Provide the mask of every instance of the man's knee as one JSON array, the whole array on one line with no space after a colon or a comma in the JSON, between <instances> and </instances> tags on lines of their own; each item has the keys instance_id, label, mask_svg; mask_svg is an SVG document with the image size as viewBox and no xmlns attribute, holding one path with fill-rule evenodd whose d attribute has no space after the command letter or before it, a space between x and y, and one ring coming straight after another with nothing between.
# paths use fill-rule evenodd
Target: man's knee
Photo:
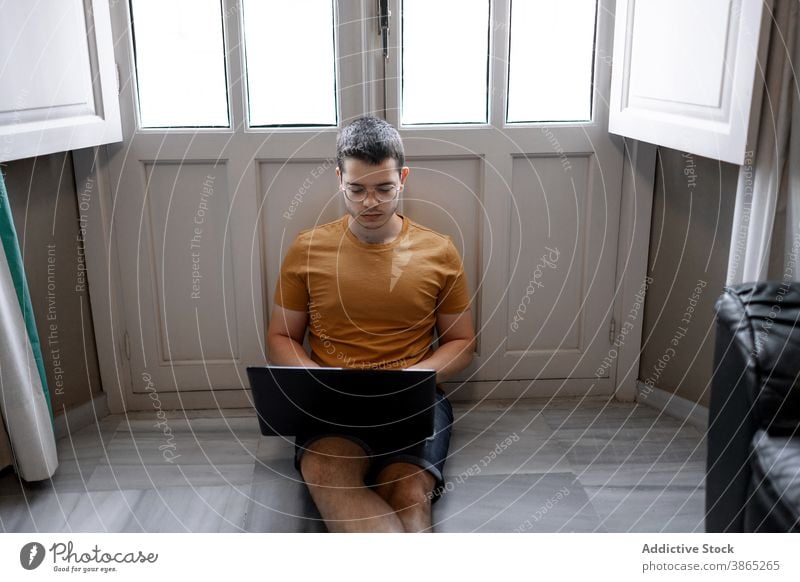
<instances>
[{"instance_id":1,"label":"man's knee","mask_svg":"<svg viewBox=\"0 0 800 582\"><path fill-rule=\"evenodd\" d=\"M364 448L352 440L340 437L331 436L321 438L311 443L301 456L300 467L301 473L306 483L310 485L355 486L363 483L363 479L369 464L367 453Z\"/></svg>"},{"instance_id":2,"label":"man's knee","mask_svg":"<svg viewBox=\"0 0 800 582\"><path fill-rule=\"evenodd\" d=\"M378 475L376 492L397 511L408 509L424 509L431 505L432 493L436 483L435 478L427 471L415 465L407 463L397 463L386 466Z\"/></svg>"}]
</instances>

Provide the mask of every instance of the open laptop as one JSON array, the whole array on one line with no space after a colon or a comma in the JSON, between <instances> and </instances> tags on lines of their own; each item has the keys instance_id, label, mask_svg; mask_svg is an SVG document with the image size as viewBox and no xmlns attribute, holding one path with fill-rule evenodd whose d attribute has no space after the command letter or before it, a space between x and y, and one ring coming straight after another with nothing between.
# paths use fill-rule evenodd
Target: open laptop
<instances>
[{"instance_id":1,"label":"open laptop","mask_svg":"<svg viewBox=\"0 0 800 582\"><path fill-rule=\"evenodd\" d=\"M434 424L434 407L436 400L436 376L434 370L383 370L340 368L313 368L277 366L247 367L247 371L262 434L290 436L320 432L354 434L365 438L388 437L412 444L432 436Z\"/></svg>"}]
</instances>

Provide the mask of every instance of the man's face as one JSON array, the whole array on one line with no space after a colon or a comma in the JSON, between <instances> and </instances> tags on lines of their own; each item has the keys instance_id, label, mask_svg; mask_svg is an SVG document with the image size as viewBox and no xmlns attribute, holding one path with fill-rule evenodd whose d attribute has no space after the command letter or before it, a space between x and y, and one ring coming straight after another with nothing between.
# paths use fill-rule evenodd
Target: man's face
<instances>
[{"instance_id":1,"label":"man's face","mask_svg":"<svg viewBox=\"0 0 800 582\"><path fill-rule=\"evenodd\" d=\"M342 173L337 167L336 172L342 191L349 186L357 190L366 189L366 197L363 201L357 202L351 200L345 195L345 202L348 212L358 224L367 229L377 229L383 226L392 218L399 204L400 192L404 185L409 169L405 167L398 171L396 161L391 158L385 159L382 163L374 165L358 159L346 158L343 162L344 169ZM393 186L399 190L391 201L384 202L378 200L382 190L386 191Z\"/></svg>"}]
</instances>

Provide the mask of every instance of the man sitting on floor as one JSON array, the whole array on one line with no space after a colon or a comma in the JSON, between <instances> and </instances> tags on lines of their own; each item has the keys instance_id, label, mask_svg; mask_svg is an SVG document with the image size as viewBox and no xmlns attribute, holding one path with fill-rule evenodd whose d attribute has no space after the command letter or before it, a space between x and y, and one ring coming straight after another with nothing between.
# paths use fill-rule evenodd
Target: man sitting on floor
<instances>
[{"instance_id":1,"label":"man sitting on floor","mask_svg":"<svg viewBox=\"0 0 800 582\"><path fill-rule=\"evenodd\" d=\"M377 118L363 117L341 130L337 142L337 175L348 213L338 220L301 232L287 251L275 290L274 307L268 331L269 360L276 365L395 369L402 368L435 369L438 388L433 438L401 451L387 442L367 442L353 435L309 434L295 437L295 464L330 531L399 532L430 531L432 506L444 485L442 470L447 455L453 417L450 404L439 384L471 364L475 343L469 295L460 255L450 239L395 212L409 172L400 136L391 125ZM311 352L310 358L301 345L308 327ZM433 350L434 327L438 333L439 347Z\"/></svg>"}]
</instances>

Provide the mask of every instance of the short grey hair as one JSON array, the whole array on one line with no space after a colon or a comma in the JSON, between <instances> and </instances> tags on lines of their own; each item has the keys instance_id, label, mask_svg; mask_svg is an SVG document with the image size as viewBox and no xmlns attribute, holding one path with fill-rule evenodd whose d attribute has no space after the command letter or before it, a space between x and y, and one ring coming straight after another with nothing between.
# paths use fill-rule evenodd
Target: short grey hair
<instances>
[{"instance_id":1,"label":"short grey hair","mask_svg":"<svg viewBox=\"0 0 800 582\"><path fill-rule=\"evenodd\" d=\"M337 138L337 154L336 159L339 170L344 173L343 163L346 158L354 158L375 165L381 164L388 158L394 159L397 163L398 172L405 164L405 157L403 144L399 134L393 126L384 120L375 117L365 116L356 119L340 131Z\"/></svg>"}]
</instances>

